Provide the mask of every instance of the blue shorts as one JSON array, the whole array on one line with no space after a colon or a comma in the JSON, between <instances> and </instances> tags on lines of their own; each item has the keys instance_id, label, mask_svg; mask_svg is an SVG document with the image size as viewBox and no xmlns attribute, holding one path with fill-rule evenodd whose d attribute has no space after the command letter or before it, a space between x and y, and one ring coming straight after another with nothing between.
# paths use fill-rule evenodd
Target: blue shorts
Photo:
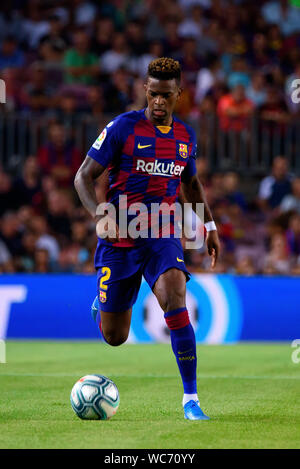
<instances>
[{"instance_id":1,"label":"blue shorts","mask_svg":"<svg viewBox=\"0 0 300 469\"><path fill-rule=\"evenodd\" d=\"M97 289L101 310L109 312L122 312L132 307L136 300L143 275L152 290L155 283L160 275L171 268L176 268L184 272L189 281L190 275L185 266L182 246L179 238L158 238L156 239L149 239L144 243L136 247L123 248L103 245L101 245L97 254Z\"/></svg>"}]
</instances>

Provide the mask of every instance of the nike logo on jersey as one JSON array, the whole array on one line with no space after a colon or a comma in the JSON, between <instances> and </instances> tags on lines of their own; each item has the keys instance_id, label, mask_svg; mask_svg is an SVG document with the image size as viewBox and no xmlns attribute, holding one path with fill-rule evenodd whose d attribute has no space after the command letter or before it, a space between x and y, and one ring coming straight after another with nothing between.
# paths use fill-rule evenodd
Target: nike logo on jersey
<instances>
[{"instance_id":1,"label":"nike logo on jersey","mask_svg":"<svg viewBox=\"0 0 300 469\"><path fill-rule=\"evenodd\" d=\"M143 149L149 147L153 146L151 145L153 144L147 145L141 145L139 142L138 144L138 149Z\"/></svg>"},{"instance_id":2,"label":"nike logo on jersey","mask_svg":"<svg viewBox=\"0 0 300 469\"><path fill-rule=\"evenodd\" d=\"M179 262L183 262L185 261L177 257L177 261Z\"/></svg>"}]
</instances>

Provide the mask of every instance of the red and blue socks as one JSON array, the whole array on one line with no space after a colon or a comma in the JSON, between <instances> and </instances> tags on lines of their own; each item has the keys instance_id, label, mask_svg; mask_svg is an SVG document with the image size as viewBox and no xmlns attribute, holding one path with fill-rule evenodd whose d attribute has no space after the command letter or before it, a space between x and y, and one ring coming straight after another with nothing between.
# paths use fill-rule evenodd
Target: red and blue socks
<instances>
[{"instance_id":1,"label":"red and blue socks","mask_svg":"<svg viewBox=\"0 0 300 469\"><path fill-rule=\"evenodd\" d=\"M184 390L183 405L184 405L190 400L198 401L197 392L197 377L196 379L197 366L196 343L194 330L189 320L188 312L185 306L165 313L164 317L167 325L170 331L172 349L175 356L182 380Z\"/></svg>"}]
</instances>

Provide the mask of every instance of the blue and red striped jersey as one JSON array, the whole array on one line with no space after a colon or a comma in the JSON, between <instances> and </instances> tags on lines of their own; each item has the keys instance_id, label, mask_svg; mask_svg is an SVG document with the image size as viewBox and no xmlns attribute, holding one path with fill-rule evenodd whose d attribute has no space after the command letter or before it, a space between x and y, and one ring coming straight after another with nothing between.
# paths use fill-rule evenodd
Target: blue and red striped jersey
<instances>
[{"instance_id":1,"label":"blue and red striped jersey","mask_svg":"<svg viewBox=\"0 0 300 469\"><path fill-rule=\"evenodd\" d=\"M87 155L95 160L104 167L109 169L109 187L107 195L107 201L112 203L118 208L119 195L126 195L128 205L137 202L145 203L150 213L151 203L166 203L170 205L178 201L181 181L187 182L196 172L195 162L196 154L196 138L194 130L175 116L171 126L155 126L145 115L145 109L129 112L120 115L107 125L89 150ZM123 241L114 246L133 246L132 240Z\"/></svg>"}]
</instances>

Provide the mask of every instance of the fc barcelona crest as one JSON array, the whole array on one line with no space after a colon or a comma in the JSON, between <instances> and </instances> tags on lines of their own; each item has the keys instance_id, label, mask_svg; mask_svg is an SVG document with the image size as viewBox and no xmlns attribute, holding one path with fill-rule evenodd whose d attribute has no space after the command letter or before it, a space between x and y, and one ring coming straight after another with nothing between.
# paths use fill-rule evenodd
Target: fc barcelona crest
<instances>
[{"instance_id":1,"label":"fc barcelona crest","mask_svg":"<svg viewBox=\"0 0 300 469\"><path fill-rule=\"evenodd\" d=\"M106 296L106 292L100 290L100 300L102 303L106 302L107 298Z\"/></svg>"},{"instance_id":2,"label":"fc barcelona crest","mask_svg":"<svg viewBox=\"0 0 300 469\"><path fill-rule=\"evenodd\" d=\"M183 158L187 158L188 154L188 151L187 144L184 144L180 143L179 146L179 155Z\"/></svg>"}]
</instances>

